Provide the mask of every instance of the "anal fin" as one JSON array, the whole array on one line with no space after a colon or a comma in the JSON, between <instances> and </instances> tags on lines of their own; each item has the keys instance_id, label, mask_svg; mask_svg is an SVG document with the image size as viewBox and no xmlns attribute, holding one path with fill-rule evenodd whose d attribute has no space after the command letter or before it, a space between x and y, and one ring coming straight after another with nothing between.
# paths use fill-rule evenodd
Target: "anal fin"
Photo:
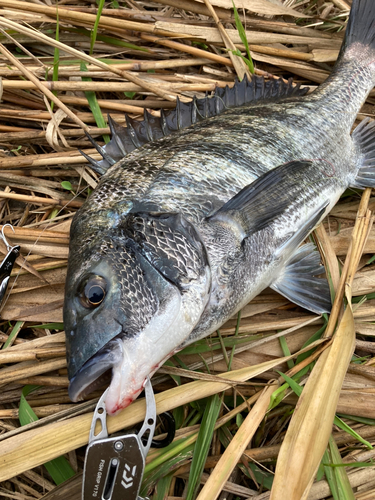
<instances>
[{"instance_id":1,"label":"anal fin","mask_svg":"<svg viewBox=\"0 0 375 500\"><path fill-rule=\"evenodd\" d=\"M271 287L273 289L293 302L298 305L313 312L320 314L331 310L331 300L328 282L325 278L316 278L324 272L324 268L320 263L320 254L315 248L313 244L308 243L298 248L287 263L284 271L277 280Z\"/></svg>"}]
</instances>

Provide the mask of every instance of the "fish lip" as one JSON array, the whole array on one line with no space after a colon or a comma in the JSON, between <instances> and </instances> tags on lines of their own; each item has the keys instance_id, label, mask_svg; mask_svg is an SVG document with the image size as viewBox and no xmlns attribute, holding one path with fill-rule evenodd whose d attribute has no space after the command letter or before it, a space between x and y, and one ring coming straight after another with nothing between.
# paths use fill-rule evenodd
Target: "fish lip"
<instances>
[{"instance_id":1,"label":"fish lip","mask_svg":"<svg viewBox=\"0 0 375 500\"><path fill-rule=\"evenodd\" d=\"M108 380L106 373L112 370L113 366L118 362L119 357L121 354L121 347L117 338L111 341L96 354L87 361L70 380L68 391L70 399L74 402L80 401L86 396L98 388L102 387Z\"/></svg>"}]
</instances>

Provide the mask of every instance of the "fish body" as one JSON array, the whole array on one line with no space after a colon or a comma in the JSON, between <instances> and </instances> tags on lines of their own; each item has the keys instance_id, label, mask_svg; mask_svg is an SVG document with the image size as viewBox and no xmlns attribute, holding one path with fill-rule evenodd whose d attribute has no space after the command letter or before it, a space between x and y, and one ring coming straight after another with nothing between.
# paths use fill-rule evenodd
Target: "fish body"
<instances>
[{"instance_id":1,"label":"fish body","mask_svg":"<svg viewBox=\"0 0 375 500\"><path fill-rule=\"evenodd\" d=\"M330 210L347 187L375 186L375 127L364 122L351 134L356 115L375 83L375 5L369 0L354 0L345 38L338 62L328 80L309 96L300 96L295 90L278 87L282 96L266 97L276 88L274 84L260 90L260 99L228 109L199 123L193 110L202 111L202 103L195 102L189 109L192 126L168 135L172 119L183 120L178 112L154 126L146 121L138 129L129 120L127 133L117 131L108 148L103 150L104 161L96 168L106 170L95 191L73 219L64 315L67 340L71 399L76 400L97 385L104 373L111 371L112 379L106 403L108 413L114 413L129 404L141 391L146 377L152 373L171 355L189 343L210 334L268 285L299 304L315 312L329 311L329 295L327 283L314 277L322 272L317 254L310 245L298 246ZM254 96L265 82L256 79L251 85L242 81L232 93L246 96L250 86ZM138 147L116 162L125 150L130 138ZM154 141L143 144L146 136Z\"/></svg>"}]
</instances>

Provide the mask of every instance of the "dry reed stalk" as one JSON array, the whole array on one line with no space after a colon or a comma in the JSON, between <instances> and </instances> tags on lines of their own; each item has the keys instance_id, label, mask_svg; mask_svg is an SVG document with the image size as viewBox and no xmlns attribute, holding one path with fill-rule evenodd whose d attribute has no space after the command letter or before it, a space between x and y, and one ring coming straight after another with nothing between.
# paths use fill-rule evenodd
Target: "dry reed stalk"
<instances>
[{"instance_id":1,"label":"dry reed stalk","mask_svg":"<svg viewBox=\"0 0 375 500\"><path fill-rule=\"evenodd\" d=\"M68 377L58 376L30 376L30 377L18 379L17 383L21 385L38 385L43 386L62 387L67 388L69 385L69 381ZM76 405L73 406L76 407Z\"/></svg>"},{"instance_id":2,"label":"dry reed stalk","mask_svg":"<svg viewBox=\"0 0 375 500\"><path fill-rule=\"evenodd\" d=\"M143 107L134 106L115 102L109 102L103 99L97 99L99 106L109 109L121 111L128 113L141 114L143 115L144 111ZM84 98L73 96L61 96L60 100L65 103L75 105L82 105L87 106L88 102L86 98Z\"/></svg>"},{"instance_id":3,"label":"dry reed stalk","mask_svg":"<svg viewBox=\"0 0 375 500\"><path fill-rule=\"evenodd\" d=\"M38 375L44 373L66 367L66 359L61 359L57 358L49 361L43 361L35 363L23 362L15 366L16 367L11 366L4 368L0 369L0 386L4 387L3 386L7 383L32 376Z\"/></svg>"},{"instance_id":4,"label":"dry reed stalk","mask_svg":"<svg viewBox=\"0 0 375 500\"><path fill-rule=\"evenodd\" d=\"M352 488L355 488L367 484L373 480L374 472L374 468L368 468L357 471L355 471L349 474L349 481ZM327 481L322 480L318 482L313 484L311 488L308 500L321 500L331 498L331 490L329 485ZM257 496L257 500L267 500L271 499L270 492L266 492ZM355 498L358 498L357 493Z\"/></svg>"},{"instance_id":5,"label":"dry reed stalk","mask_svg":"<svg viewBox=\"0 0 375 500\"><path fill-rule=\"evenodd\" d=\"M314 51L311 53L307 53L294 51L290 49L282 49L278 48L259 45L249 44L250 51L255 52L262 54L272 55L280 57L285 57L290 59L294 59L304 61L310 61L315 60ZM335 61L337 56L336 50L335 52L336 56Z\"/></svg>"},{"instance_id":6,"label":"dry reed stalk","mask_svg":"<svg viewBox=\"0 0 375 500\"><path fill-rule=\"evenodd\" d=\"M240 82L244 77L246 75L250 81L251 77L249 70L243 60L239 57L234 54L236 48L234 44L221 22L210 2L210 0L203 0L210 14L214 20L221 37L228 51L229 56Z\"/></svg>"},{"instance_id":7,"label":"dry reed stalk","mask_svg":"<svg viewBox=\"0 0 375 500\"><path fill-rule=\"evenodd\" d=\"M63 410L69 409L74 407L76 405L72 404L66 404L64 405L60 404L34 407L33 410L37 417L41 418L53 415ZM19 409L12 409L4 410L0 409L0 419L19 419Z\"/></svg>"},{"instance_id":8,"label":"dry reed stalk","mask_svg":"<svg viewBox=\"0 0 375 500\"><path fill-rule=\"evenodd\" d=\"M161 36L169 36L169 33L155 28L152 24L141 23L122 19L115 19L111 17L101 16L99 22L99 26L104 26L110 28L118 28L122 30L127 30L144 32L155 33ZM43 5L32 4L18 0L0 0L0 6L11 8L15 10L36 12L45 15L47 15L53 19L56 19L56 8ZM96 15L92 14L88 14L81 12L77 12L73 10L58 7L58 15L61 20L66 19L72 21L82 22L91 26L95 25Z\"/></svg>"},{"instance_id":9,"label":"dry reed stalk","mask_svg":"<svg viewBox=\"0 0 375 500\"><path fill-rule=\"evenodd\" d=\"M47 88L21 63L8 51L4 45L0 44L0 52L6 56L8 60L20 70L27 79L31 82L47 97L52 101L61 109L75 122L84 130L87 130L87 126L68 108Z\"/></svg>"},{"instance_id":10,"label":"dry reed stalk","mask_svg":"<svg viewBox=\"0 0 375 500\"><path fill-rule=\"evenodd\" d=\"M143 82L140 85L127 82L109 82L71 81L39 82L43 87L49 91L87 91L110 92L142 92L147 88L147 84L144 85L145 80L139 79ZM192 92L203 92L215 90L216 86L220 86L225 87L229 82L216 81L216 83L202 84L171 83L160 81L159 86L163 88L181 92L187 91ZM33 81L24 81L4 80L4 89L16 89L29 90L39 88ZM229 83L230 88L234 83ZM163 91L158 93L164 94Z\"/></svg>"},{"instance_id":11,"label":"dry reed stalk","mask_svg":"<svg viewBox=\"0 0 375 500\"><path fill-rule=\"evenodd\" d=\"M162 45L176 50L181 52L185 52L196 56L200 58L204 57L209 60L216 63L222 64L226 66L232 66L232 61L228 58L221 56L215 54L210 52L204 51L195 47L190 46L169 40L167 40L153 36L141 34L141 39L144 40ZM171 32L171 36L173 35Z\"/></svg>"},{"instance_id":12,"label":"dry reed stalk","mask_svg":"<svg viewBox=\"0 0 375 500\"><path fill-rule=\"evenodd\" d=\"M86 163L82 156L78 151L74 150L74 151L63 152L44 154L39 154L13 157L0 158L0 168L14 168L38 166L49 166L58 165L63 163L64 165L79 164ZM84 152L95 159L99 159L102 157L95 151L97 150L90 148L92 149L83 149Z\"/></svg>"},{"instance_id":13,"label":"dry reed stalk","mask_svg":"<svg viewBox=\"0 0 375 500\"><path fill-rule=\"evenodd\" d=\"M11 199L21 201L28 203L46 205L58 205L63 207L68 206L78 208L82 206L83 202L78 200L60 199L58 200L33 196L29 196L12 193L0 192L0 198Z\"/></svg>"},{"instance_id":14,"label":"dry reed stalk","mask_svg":"<svg viewBox=\"0 0 375 500\"><path fill-rule=\"evenodd\" d=\"M315 230L317 237L316 241L319 249L320 249L326 269L332 282L334 290L338 289L340 278L340 271L336 255L333 249L329 238L322 223Z\"/></svg>"},{"instance_id":15,"label":"dry reed stalk","mask_svg":"<svg viewBox=\"0 0 375 500\"><path fill-rule=\"evenodd\" d=\"M64 357L66 356L66 349L63 347L49 347L47 348L40 348L36 351L27 350L17 351L13 352L8 349L0 352L0 364L12 363L30 360L37 360L45 358Z\"/></svg>"},{"instance_id":16,"label":"dry reed stalk","mask_svg":"<svg viewBox=\"0 0 375 500\"><path fill-rule=\"evenodd\" d=\"M0 225L0 230L4 227L4 231L7 237L11 237L15 235L24 239L28 239L31 241L35 241L35 240L56 242L57 241L63 244L69 244L69 233L65 232L50 230L42 230L32 229L21 227L14 227L14 232L8 227L10 226L5 227Z\"/></svg>"},{"instance_id":17,"label":"dry reed stalk","mask_svg":"<svg viewBox=\"0 0 375 500\"><path fill-rule=\"evenodd\" d=\"M210 63L210 60L206 58L187 58L183 59L176 59L157 61L144 61L140 60L132 63L127 61L116 64L111 64L112 69L116 68L120 70L124 69L128 71L144 71L160 69L179 68L189 66L198 66ZM109 77L113 74L89 63L87 71L81 71L80 66L69 65L69 68L59 68L59 76L96 76L105 76ZM18 70L0 67L0 76L8 77L21 76L22 72ZM34 66L30 64L26 67L35 74L41 76L45 76L47 68L38 66ZM306 54L300 54L302 59ZM297 57L300 53L296 53ZM279 49L273 49L277 51Z\"/></svg>"},{"instance_id":18,"label":"dry reed stalk","mask_svg":"<svg viewBox=\"0 0 375 500\"><path fill-rule=\"evenodd\" d=\"M171 6L180 9L192 12L199 15L210 16L210 12L205 4L191 0L155 0L156 2L161 4ZM234 17L232 13L224 8L216 7L215 10L219 18L227 20L232 20L234 23Z\"/></svg>"}]
</instances>

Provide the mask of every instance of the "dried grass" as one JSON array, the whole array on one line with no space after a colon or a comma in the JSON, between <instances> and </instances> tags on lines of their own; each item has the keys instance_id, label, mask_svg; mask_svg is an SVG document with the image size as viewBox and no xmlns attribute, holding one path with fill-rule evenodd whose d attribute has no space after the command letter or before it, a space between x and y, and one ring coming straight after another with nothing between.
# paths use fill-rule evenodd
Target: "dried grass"
<instances>
[{"instance_id":1,"label":"dried grass","mask_svg":"<svg viewBox=\"0 0 375 500\"><path fill-rule=\"evenodd\" d=\"M68 398L64 335L61 331L63 296L71 219L99 180L76 149L97 157L82 129L88 129L99 141L110 129L97 127L84 91L95 91L102 113L111 112L116 120L124 122L124 111L139 119L146 107L157 115L160 109L173 107L177 96L186 101L218 86L232 85L236 75L246 70L225 48L245 50L237 32L230 1L173 0L108 2L102 12L93 54L89 56L90 34L96 20L96 4L86 1L59 0L59 41L54 40L57 23L55 4L47 0L35 2L0 0L0 96L0 224L13 223L16 232L5 231L10 241L21 244L21 255L14 269L0 321L0 342L5 344L17 321L23 322L10 347L0 351L0 498L33 499L80 498L81 473L92 413L99 393L92 394L87 402L72 405ZM268 289L243 309L240 325L235 317L220 329L222 346L237 332L242 341L236 345L230 371L227 366L232 346L224 354L215 335L206 352L181 355L182 367L206 373L191 372L192 382L184 369L165 366L154 378L158 411L177 409L182 419L192 419L177 431L176 440L185 438L185 447L196 441L202 407L198 400L225 390L226 402L219 417L201 483L200 499L226 498L224 493L242 498L270 499L267 483L277 470L271 498L279 500L303 498L323 499L332 497L329 485L321 476L312 484L323 451L330 433L339 448L355 498L366 500L375 497L374 467L356 468L353 463L373 460L374 452L331 424L335 411L366 440L375 444L375 370L374 366L375 268L370 260L375 252L375 231L368 223L367 234L354 228L361 196L353 191L340 201L315 236L336 290L362 300L342 314L340 300L333 313L343 325L332 340L319 341L305 360L299 355L306 341L324 325L324 319L298 308ZM257 73L270 78L292 76L302 84L312 86L325 80L339 51L350 2L346 0L266 2L248 1L236 4L246 31ZM154 498L182 499L192 458L180 448L185 459L173 467L168 480ZM299 383L307 386L300 401L290 388L279 389L279 403L269 410L269 402L276 386L282 384L275 370L293 375L317 359L313 372L306 373ZM67 483L56 487L41 464L65 453L78 475ZM108 422L110 433L143 420L145 402L140 399ZM41 386L27 398L40 420L23 428L19 427L18 412L21 390L27 383ZM153 464L167 460L164 450L151 450L147 461L150 470L157 470ZM371 96L359 116L374 116ZM340 269L346 259L349 278L340 285ZM53 80L55 49L59 50L58 80ZM373 211L375 200L367 190L365 205ZM283 352L279 338L285 338L291 357ZM348 363L353 348L360 361ZM154 494L155 483L150 479L148 494ZM63 188L61 182L69 180L72 191ZM364 211L360 220L370 222L370 215ZM182 385L177 387L172 377L182 377ZM82 72L79 62L85 61L88 71ZM331 319L328 336L334 332L334 323ZM53 117L47 99L54 102ZM56 116L56 108L65 112Z\"/></svg>"}]
</instances>

